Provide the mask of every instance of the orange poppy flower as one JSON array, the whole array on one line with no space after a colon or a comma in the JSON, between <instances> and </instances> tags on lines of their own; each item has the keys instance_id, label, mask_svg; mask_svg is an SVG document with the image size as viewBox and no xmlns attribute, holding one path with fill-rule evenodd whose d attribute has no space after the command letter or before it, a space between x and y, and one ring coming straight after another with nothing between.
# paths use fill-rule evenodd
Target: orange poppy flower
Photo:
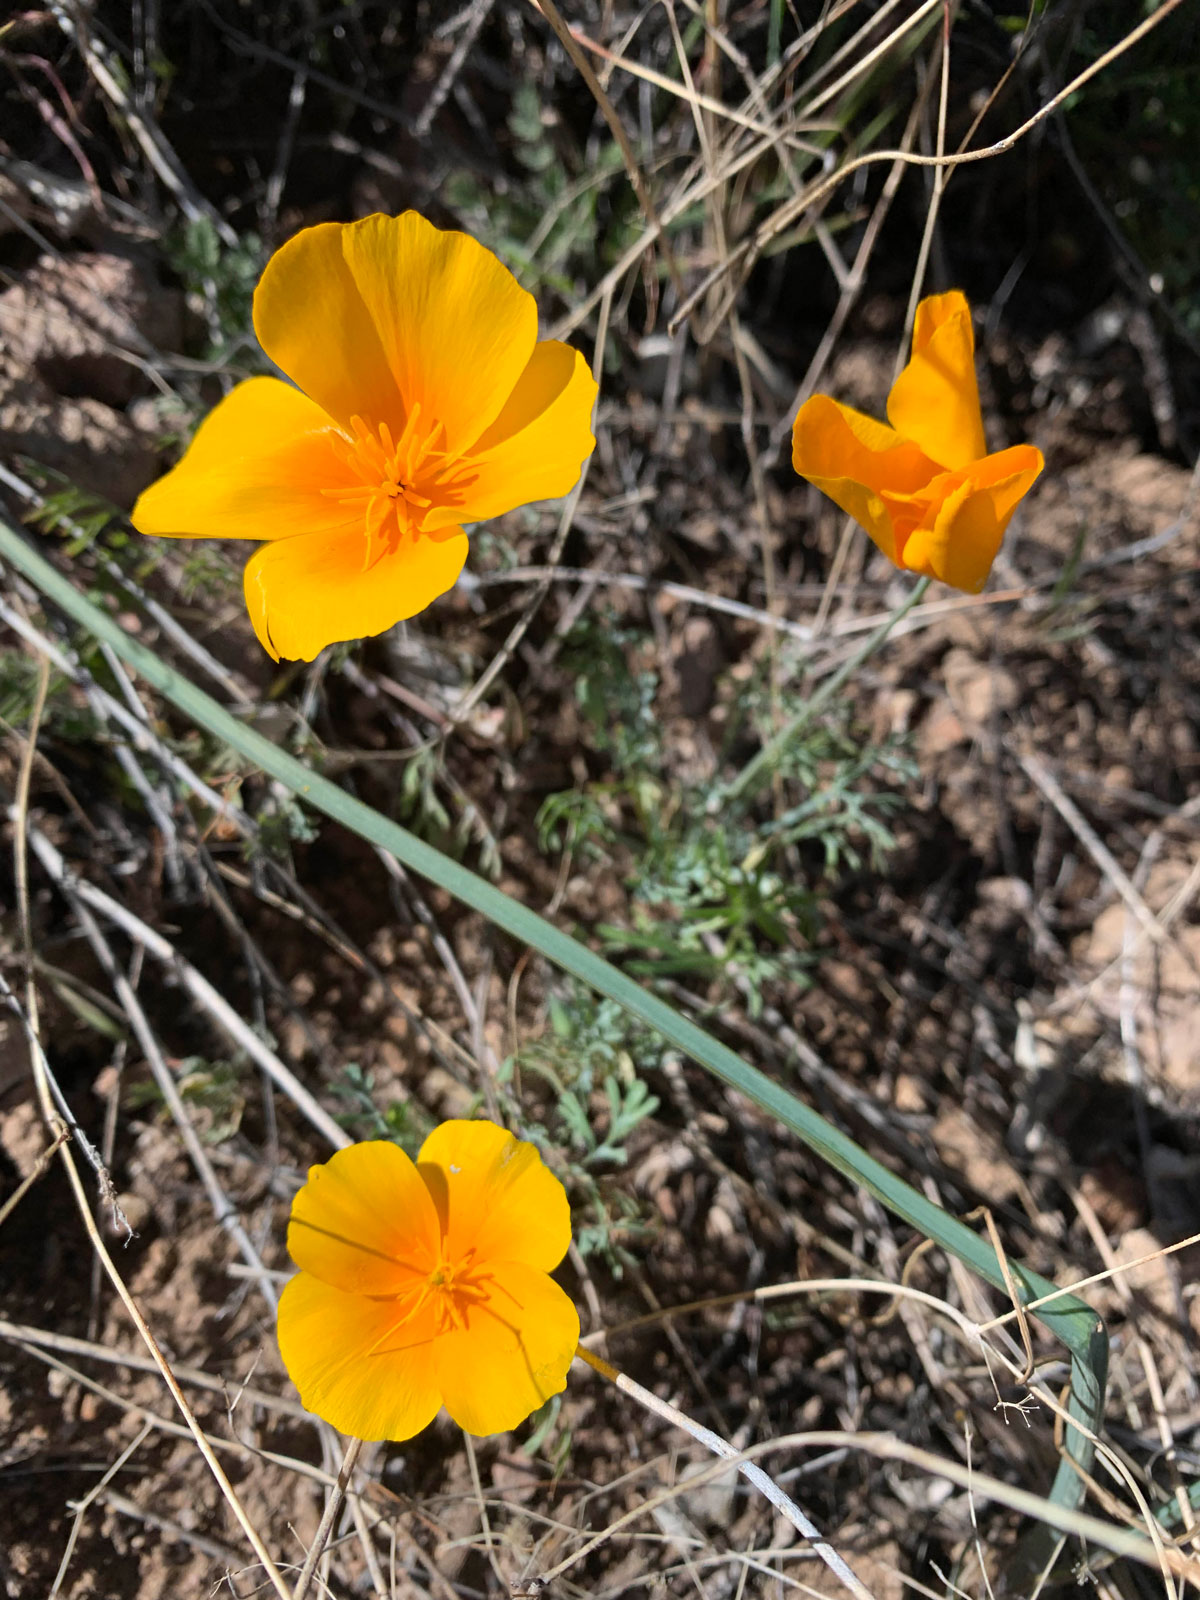
<instances>
[{"instance_id":1,"label":"orange poppy flower","mask_svg":"<svg viewBox=\"0 0 1200 1600\"><path fill-rule=\"evenodd\" d=\"M924 298L917 308L910 361L894 383L887 401L888 426L826 396L814 395L800 409L793 428L793 466L859 523L893 564L973 593L982 589L1014 510L1044 467L1040 450L1025 444L987 454L974 363L974 339L969 306L960 290Z\"/></svg>"},{"instance_id":2,"label":"orange poppy flower","mask_svg":"<svg viewBox=\"0 0 1200 1600\"><path fill-rule=\"evenodd\" d=\"M589 425L597 388L582 354L560 341L538 341L536 303L492 253L464 233L440 231L415 212L305 228L269 260L254 296L254 327L264 351L298 387L267 376L238 384L202 424L180 463L138 499L131 520L143 534L263 540L244 570L245 595L257 636L274 658L311 660L327 644L382 632L423 609L456 583L468 550L463 526L571 490L595 442Z\"/></svg>"},{"instance_id":3,"label":"orange poppy flower","mask_svg":"<svg viewBox=\"0 0 1200 1600\"><path fill-rule=\"evenodd\" d=\"M287 1248L300 1270L282 1291L277 1332L283 1361L306 1407L344 1433L368 1440L410 1438L429 1423L442 1405L469 1434L486 1435L510 1430L562 1388L579 1340L579 1317L569 1297L547 1274L560 1263L572 1239L569 1208L563 1185L543 1164L536 1148L487 1121L448 1121L432 1131L414 1164L396 1145L382 1140L355 1144L312 1169L293 1202Z\"/></svg>"}]
</instances>

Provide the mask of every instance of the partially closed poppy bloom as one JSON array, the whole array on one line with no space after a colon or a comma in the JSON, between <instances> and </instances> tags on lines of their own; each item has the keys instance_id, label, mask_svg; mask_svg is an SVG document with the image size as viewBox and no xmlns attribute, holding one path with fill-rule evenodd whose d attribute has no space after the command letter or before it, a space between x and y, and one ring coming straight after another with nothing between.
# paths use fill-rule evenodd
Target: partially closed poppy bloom
<instances>
[{"instance_id":1,"label":"partially closed poppy bloom","mask_svg":"<svg viewBox=\"0 0 1200 1600\"><path fill-rule=\"evenodd\" d=\"M420 611L455 584L468 552L463 526L571 490L595 442L589 426L596 388L583 355L557 340L539 342L536 303L492 253L464 233L440 231L415 212L305 228L268 261L254 297L254 327L264 351L296 385L261 376L240 383L203 422L180 464L138 498L133 524L142 534L262 540L244 571L245 598L258 638L273 657L310 660L328 643L377 634Z\"/></svg>"},{"instance_id":2,"label":"partially closed poppy bloom","mask_svg":"<svg viewBox=\"0 0 1200 1600\"><path fill-rule=\"evenodd\" d=\"M446 1121L428 1136L415 1164L393 1143L372 1140L340 1151L314 1168L293 1202L287 1248L301 1271L285 1286L278 1309L278 1337L283 1360L305 1406L344 1433L367 1440L406 1440L426 1426L442 1406L471 1435L509 1431L562 1388L579 1340L578 1312L565 1292L548 1275L567 1252L572 1233L566 1192L533 1147L488 1121Z\"/></svg>"},{"instance_id":3,"label":"partially closed poppy bloom","mask_svg":"<svg viewBox=\"0 0 1200 1600\"><path fill-rule=\"evenodd\" d=\"M891 389L887 404L888 426L826 396L816 394L801 407L793 428L793 467L864 527L874 542L895 565L973 593L982 589L1014 510L1044 467L1040 450L1027 444L987 454L974 363L974 339L969 306L960 290L924 298L917 307L911 358Z\"/></svg>"}]
</instances>

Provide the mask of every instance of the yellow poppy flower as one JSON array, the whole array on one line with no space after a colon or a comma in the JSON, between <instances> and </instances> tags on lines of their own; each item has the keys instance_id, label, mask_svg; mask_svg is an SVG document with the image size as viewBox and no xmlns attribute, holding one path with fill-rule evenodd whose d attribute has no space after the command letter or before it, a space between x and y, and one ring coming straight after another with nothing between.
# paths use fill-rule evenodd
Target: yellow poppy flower
<instances>
[{"instance_id":1,"label":"yellow poppy flower","mask_svg":"<svg viewBox=\"0 0 1200 1600\"><path fill-rule=\"evenodd\" d=\"M1014 509L1043 469L1043 454L1030 444L987 454L974 363L974 339L969 306L960 290L924 298L917 307L911 358L891 389L887 404L888 426L826 396L814 395L800 409L793 428L793 466L859 523L893 564L975 594L983 587Z\"/></svg>"},{"instance_id":2,"label":"yellow poppy flower","mask_svg":"<svg viewBox=\"0 0 1200 1600\"><path fill-rule=\"evenodd\" d=\"M463 527L532 501L562 496L572 488L595 442L589 425L597 388L582 354L559 341L538 341L536 303L492 253L464 233L440 231L415 212L305 228L269 260L254 296L254 327L264 351L297 387L266 376L243 381L210 413L177 466L138 498L131 520L142 534L263 540L245 568L245 595L257 636L274 658L311 660L328 643L376 634L419 612L456 583L468 550Z\"/></svg>"},{"instance_id":3,"label":"yellow poppy flower","mask_svg":"<svg viewBox=\"0 0 1200 1600\"><path fill-rule=\"evenodd\" d=\"M305 1406L344 1433L367 1440L408 1439L427 1425L442 1406L471 1435L509 1431L562 1388L579 1340L579 1319L572 1301L548 1274L565 1255L571 1239L569 1206L562 1184L544 1165L536 1149L488 1121L448 1121L431 1132L414 1163L395 1144L375 1140L348 1147L309 1171L308 1181L293 1201L287 1249L301 1271L285 1286L278 1309L278 1335L282 1358Z\"/></svg>"}]
</instances>

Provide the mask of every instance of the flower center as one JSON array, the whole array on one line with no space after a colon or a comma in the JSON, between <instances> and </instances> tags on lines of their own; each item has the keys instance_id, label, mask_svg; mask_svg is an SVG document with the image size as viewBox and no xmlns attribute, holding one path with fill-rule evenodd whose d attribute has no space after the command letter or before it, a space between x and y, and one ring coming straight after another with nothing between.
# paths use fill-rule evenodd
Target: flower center
<instances>
[{"instance_id":1,"label":"flower center","mask_svg":"<svg viewBox=\"0 0 1200 1600\"><path fill-rule=\"evenodd\" d=\"M384 554L393 554L406 534L418 535L423 514L432 503L431 495L422 491L432 488L445 461L445 451L435 445L443 426L422 427L420 402L413 405L398 441L386 422L380 422L374 431L358 414L350 417L354 438L341 434L333 439L334 452L359 482L323 491L344 504L363 507L365 544L363 570L371 568Z\"/></svg>"},{"instance_id":2,"label":"flower center","mask_svg":"<svg viewBox=\"0 0 1200 1600\"><path fill-rule=\"evenodd\" d=\"M373 1354L387 1348L396 1335L421 1314L432 1311L434 1322L432 1338L467 1329L469 1314L473 1308L482 1316L488 1316L518 1337L521 1305L503 1285L498 1283L486 1264L477 1261L475 1249L470 1247L459 1259L451 1259L445 1254L444 1243L436 1263L424 1279L418 1279L394 1298L395 1317L366 1354ZM427 1330L422 1330L424 1338L430 1336ZM506 1302L511 1302L511 1309L506 1309Z\"/></svg>"},{"instance_id":3,"label":"flower center","mask_svg":"<svg viewBox=\"0 0 1200 1600\"><path fill-rule=\"evenodd\" d=\"M430 1275L427 1285L434 1298L439 1321L439 1332L446 1332L466 1327L468 1307L487 1300L486 1280L489 1275L477 1269L474 1262L474 1252L470 1251L462 1261L452 1262L443 1257Z\"/></svg>"}]
</instances>

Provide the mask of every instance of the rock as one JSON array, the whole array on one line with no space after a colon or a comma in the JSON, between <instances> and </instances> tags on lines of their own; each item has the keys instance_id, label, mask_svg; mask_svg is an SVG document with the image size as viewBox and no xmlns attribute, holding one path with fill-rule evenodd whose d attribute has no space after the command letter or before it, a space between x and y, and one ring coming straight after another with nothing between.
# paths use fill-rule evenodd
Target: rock
<instances>
[{"instance_id":1,"label":"rock","mask_svg":"<svg viewBox=\"0 0 1200 1600\"><path fill-rule=\"evenodd\" d=\"M929 760L950 750L965 740L967 736L964 726L947 701L938 700L934 702L920 724L917 735L918 749L923 760Z\"/></svg>"},{"instance_id":2,"label":"rock","mask_svg":"<svg viewBox=\"0 0 1200 1600\"><path fill-rule=\"evenodd\" d=\"M948 1103L940 1112L930 1132L930 1142L940 1159L963 1174L968 1182L992 1204L1003 1203L1019 1193L1020 1181L1012 1164L999 1149L992 1138L980 1128L963 1108Z\"/></svg>"},{"instance_id":3,"label":"rock","mask_svg":"<svg viewBox=\"0 0 1200 1600\"><path fill-rule=\"evenodd\" d=\"M1175 1323L1177 1304L1174 1283L1166 1258L1162 1256L1162 1242L1150 1229L1133 1229L1122 1237L1114 1253L1115 1265L1123 1269L1121 1275L1129 1288L1145 1297L1159 1314L1170 1323Z\"/></svg>"},{"instance_id":4,"label":"rock","mask_svg":"<svg viewBox=\"0 0 1200 1600\"><path fill-rule=\"evenodd\" d=\"M151 1203L143 1196L132 1191L120 1193L117 1197L117 1205L129 1228L135 1236L140 1234L149 1226L153 1219L153 1209ZM122 1239L125 1235L125 1231L119 1220L106 1212L106 1227L111 1236Z\"/></svg>"},{"instance_id":5,"label":"rock","mask_svg":"<svg viewBox=\"0 0 1200 1600\"><path fill-rule=\"evenodd\" d=\"M65 398L88 398L121 408L148 387L144 371L137 358L152 356L159 347L178 348L182 333L182 308L178 294L155 285L132 260L99 252L58 258L45 255L0 297L0 325L4 330L4 360L18 378L35 374L50 391Z\"/></svg>"},{"instance_id":6,"label":"rock","mask_svg":"<svg viewBox=\"0 0 1200 1600\"><path fill-rule=\"evenodd\" d=\"M952 706L965 727L971 731L986 727L995 713L1013 709L1020 702L1020 688L1014 676L1003 669L981 661L965 649L954 648L948 652L943 663L943 675Z\"/></svg>"},{"instance_id":7,"label":"rock","mask_svg":"<svg viewBox=\"0 0 1200 1600\"><path fill-rule=\"evenodd\" d=\"M1118 1024L1121 1010L1121 958L1127 927L1134 942L1128 973L1134 989L1133 1013L1137 1026L1137 1044L1147 1082L1166 1094L1171 1105L1193 1114L1200 1108L1200 988L1195 973L1200 967L1200 925L1177 920L1171 929L1171 940L1160 949L1141 934L1140 926L1121 900L1112 902L1099 915L1090 931L1075 941L1071 951L1083 971L1097 977L1107 972L1107 981L1092 990L1092 1001L1103 1014ZM1185 892L1195 863L1177 858L1156 863L1149 873L1142 896L1150 909L1161 915L1176 893Z\"/></svg>"},{"instance_id":8,"label":"rock","mask_svg":"<svg viewBox=\"0 0 1200 1600\"><path fill-rule=\"evenodd\" d=\"M38 1162L51 1142L42 1118L32 1103L23 1102L0 1117L0 1149L22 1179L29 1177L36 1169Z\"/></svg>"},{"instance_id":9,"label":"rock","mask_svg":"<svg viewBox=\"0 0 1200 1600\"><path fill-rule=\"evenodd\" d=\"M424 1074L422 1082L422 1095L426 1102L437 1109L439 1115L445 1119L469 1117L474 1104L473 1092L440 1067L431 1067Z\"/></svg>"},{"instance_id":10,"label":"rock","mask_svg":"<svg viewBox=\"0 0 1200 1600\"><path fill-rule=\"evenodd\" d=\"M706 1477L707 1481L695 1488L679 1491L678 1504L684 1516L704 1527L726 1528L732 1519L736 1502L739 1479L738 1468L734 1466L714 1474L714 1463L709 1457L685 1466L680 1475L680 1481L685 1482L698 1477ZM738 1447L743 1449L748 1440L739 1438Z\"/></svg>"},{"instance_id":11,"label":"rock","mask_svg":"<svg viewBox=\"0 0 1200 1600\"><path fill-rule=\"evenodd\" d=\"M44 255L20 280L0 295L0 327L5 331L0 360L0 456L24 455L93 493L124 507L162 470L150 433L122 410L150 387L143 363L160 345L177 348L181 340L181 302L177 293L161 289L133 261L107 254L82 254L60 258Z\"/></svg>"},{"instance_id":12,"label":"rock","mask_svg":"<svg viewBox=\"0 0 1200 1600\"><path fill-rule=\"evenodd\" d=\"M908 1114L918 1114L927 1110L926 1087L919 1078L911 1074L901 1073L896 1078L893 1093L893 1103L898 1111Z\"/></svg>"},{"instance_id":13,"label":"rock","mask_svg":"<svg viewBox=\"0 0 1200 1600\"><path fill-rule=\"evenodd\" d=\"M114 409L95 399L61 400L36 381L13 379L10 370L0 361L0 457L23 455L69 479L73 484L125 508L161 472L161 463L150 441Z\"/></svg>"}]
</instances>

